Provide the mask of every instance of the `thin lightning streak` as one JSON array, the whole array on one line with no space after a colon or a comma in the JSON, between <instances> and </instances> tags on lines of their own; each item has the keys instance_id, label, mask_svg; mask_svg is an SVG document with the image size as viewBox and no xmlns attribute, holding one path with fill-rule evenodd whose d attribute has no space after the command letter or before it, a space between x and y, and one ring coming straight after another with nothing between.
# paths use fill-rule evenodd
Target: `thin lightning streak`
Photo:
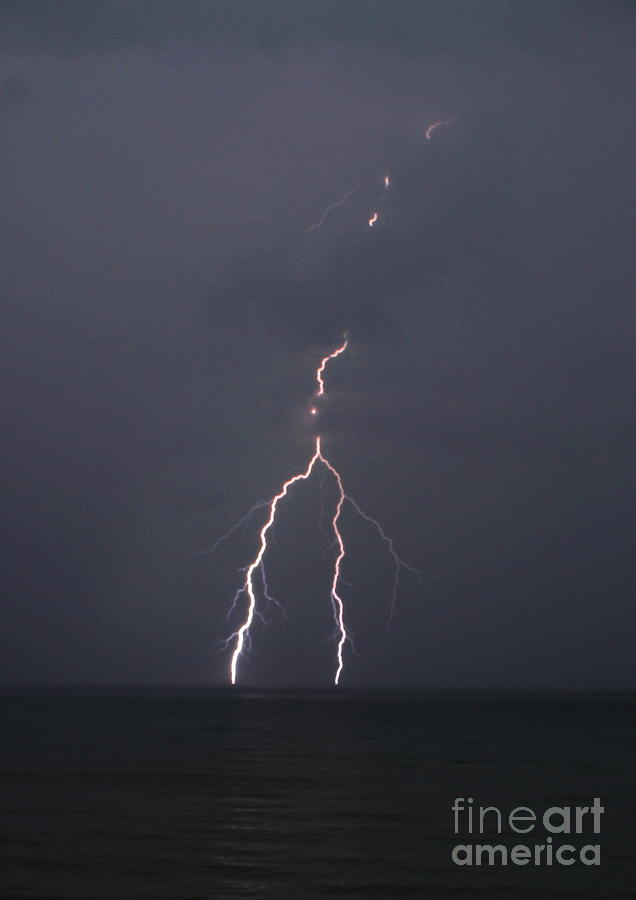
<instances>
[{"instance_id":1,"label":"thin lightning streak","mask_svg":"<svg viewBox=\"0 0 636 900\"><path fill-rule=\"evenodd\" d=\"M384 194L375 199L374 203L378 205L384 203L388 197L391 184L391 180L389 175L385 174L383 181ZM368 227L371 228L375 226L379 219L379 210L376 209L368 220Z\"/></svg>"},{"instance_id":2,"label":"thin lightning streak","mask_svg":"<svg viewBox=\"0 0 636 900\"><path fill-rule=\"evenodd\" d=\"M426 130L425 135L426 139L430 141L432 138L433 132L438 128L449 124L451 120L439 120L430 125Z\"/></svg>"},{"instance_id":3,"label":"thin lightning streak","mask_svg":"<svg viewBox=\"0 0 636 900\"><path fill-rule=\"evenodd\" d=\"M401 560L395 551L393 541L384 531L379 522L364 512L353 498L346 494L340 473L323 453L320 436L316 436L314 452L304 471L289 478L269 502L256 504L244 518L216 543L214 548L240 525L245 523L256 509L265 506L269 509L267 518L259 531L259 548L252 562L244 569L245 575L243 583L236 591L228 616L235 610L239 601L243 596L247 596L247 609L244 620L240 627L223 642L225 649L235 642L230 665L230 677L232 685L236 684L238 673L238 664L242 655L251 648L250 628L256 616L266 621L258 606L254 576L256 572L260 572L262 589L268 608L272 603L285 612L270 592L264 568L264 558L268 548L268 535L275 521L280 502L286 498L292 486L301 481L307 481L312 475L318 462L332 475L337 487L337 501L331 521L331 527L337 552L334 562L330 590L330 597L337 635L337 663L334 682L338 686L344 666L344 649L348 642L354 652L353 642L346 628L344 602L339 590L342 579L342 567L346 554L345 544L340 527L341 516L345 501L349 501L356 513L376 528L387 547L394 564L393 590L390 617L394 613L400 569L404 568L413 572L421 579L421 573ZM316 396L321 398L325 394L324 374L327 364L345 351L349 343L346 335L342 344L322 359L316 370Z\"/></svg>"},{"instance_id":4,"label":"thin lightning streak","mask_svg":"<svg viewBox=\"0 0 636 900\"><path fill-rule=\"evenodd\" d=\"M266 611L273 604L282 614L287 619L287 612L283 605L271 594L266 575L264 560L262 560L260 567L261 577L264 596L267 602Z\"/></svg>"},{"instance_id":5,"label":"thin lightning streak","mask_svg":"<svg viewBox=\"0 0 636 900\"><path fill-rule=\"evenodd\" d=\"M237 589L234 595L229 609L226 615L226 618L229 619L236 608L239 600L247 591L244 584ZM243 568L238 571L245 572L246 568Z\"/></svg>"},{"instance_id":6,"label":"thin lightning streak","mask_svg":"<svg viewBox=\"0 0 636 900\"><path fill-rule=\"evenodd\" d=\"M349 191L338 200L328 206L324 211L319 221L307 228L307 232L311 232L321 227L325 222L330 212L335 208L344 205L350 197L357 193L358 189L356 188Z\"/></svg>"},{"instance_id":7,"label":"thin lightning streak","mask_svg":"<svg viewBox=\"0 0 636 900\"><path fill-rule=\"evenodd\" d=\"M200 554L212 554L218 547L222 543L236 531L245 525L251 518L254 513L258 510L269 505L269 501L258 501L241 519L224 534L220 536L211 547L197 552Z\"/></svg>"},{"instance_id":8,"label":"thin lightning streak","mask_svg":"<svg viewBox=\"0 0 636 900\"><path fill-rule=\"evenodd\" d=\"M393 560L394 566L394 573L392 587L392 598L389 615L389 628L393 619L397 598L397 593L399 581L399 577L401 569L405 569L411 572L417 577L421 584L425 584L420 571L406 563L396 552L394 548L394 540L386 534L381 525L378 521L364 512L356 501L347 494L346 498L361 518L374 526L387 546L389 554Z\"/></svg>"}]
</instances>

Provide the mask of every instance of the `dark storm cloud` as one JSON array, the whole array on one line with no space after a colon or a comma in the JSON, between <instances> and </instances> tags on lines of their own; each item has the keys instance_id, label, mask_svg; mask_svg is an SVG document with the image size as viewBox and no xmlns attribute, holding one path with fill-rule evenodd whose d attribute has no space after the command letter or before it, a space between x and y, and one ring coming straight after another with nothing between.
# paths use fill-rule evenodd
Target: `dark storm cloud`
<instances>
[{"instance_id":1,"label":"dark storm cloud","mask_svg":"<svg viewBox=\"0 0 636 900\"><path fill-rule=\"evenodd\" d=\"M527 124L520 125L520 117L500 115L491 121L466 122L460 127L449 126L447 134L437 136L435 144L418 148L411 160L387 166L391 173L391 189L378 204L378 190L366 189L366 199L352 201L353 212L339 213L350 221L354 236L341 237L322 266L305 277L294 277L285 258L277 268L275 254L253 254L231 263L226 274L227 286L211 298L211 310L232 315L239 309L243 311L256 293L278 328L288 332L303 344L328 343L346 329L360 342L399 341L405 323L401 299L416 290L422 297L433 290L439 279L457 264L483 257L500 259L517 249L523 233L540 225L527 219L529 184L527 167L521 152ZM376 209L380 217L373 229L365 223Z\"/></svg>"},{"instance_id":2,"label":"dark storm cloud","mask_svg":"<svg viewBox=\"0 0 636 900\"><path fill-rule=\"evenodd\" d=\"M618 284L621 295L629 281L624 266L630 263L622 225L623 192L620 180L607 187L597 201L593 221L588 221L589 198L597 189L595 181L606 168L606 161L573 182L567 168L584 167L584 161L603 141L604 118L611 133L611 112L591 109L599 133L586 135L587 147L572 131L572 112L567 98L555 106L537 105L533 87L515 110L509 107L466 116L396 166L388 162L392 183L387 199L377 206L372 189L348 211L339 213L352 226L344 238L340 232L323 265L300 278L294 274L285 255L251 253L230 263L221 287L209 300L212 313L236 314L257 296L279 330L287 332L303 345L333 341L336 335L347 329L359 342L399 342L412 323L406 308L417 297L421 306L431 305L438 281L458 267L467 266L473 280L491 278L491 284L481 284L479 303L502 305L530 320L547 306L539 292L554 293L553 281L560 271L567 271L571 290L585 294L586 283L596 262L580 251L582 241L597 242L596 257L605 252L616 257L614 266L607 259L607 277ZM532 153L545 153L561 143L568 145L568 161L562 153L551 162L550 171L539 174ZM622 142L603 151L623 166ZM560 268L551 261L556 227L560 244ZM366 219L376 207L381 217L373 230L365 226ZM530 290L526 274L536 268L541 274ZM586 112L579 125L584 133ZM306 235L294 239L307 242Z\"/></svg>"},{"instance_id":3,"label":"dark storm cloud","mask_svg":"<svg viewBox=\"0 0 636 900\"><path fill-rule=\"evenodd\" d=\"M348 328L352 346L331 370L319 425L350 490L369 512L380 515L409 562L434 569L446 605L434 606L405 586L394 625L406 651L379 673L362 653L359 679L449 683L626 683L632 652L621 636L634 613L623 587L630 579L629 505L633 494L633 202L633 10L622 3L310 3L3 3L0 13L3 46L9 49L0 78L0 104L13 111L3 119L3 296L7 299L1 358L8 440L3 445L7 623L0 636L10 679L224 680L226 660L211 645L224 634L226 604L254 541L248 528L214 557L199 553L306 461L312 435L305 413L317 358ZM303 573L279 551L271 562L294 602ZM350 573L360 607L379 590L355 562ZM374 230L366 227L387 170L393 182ZM328 205L355 187L356 193L319 229L308 231ZM588 650L591 633L604 635L607 651L591 673ZM310 552L312 516L299 529L295 552ZM423 132L436 117L451 120L427 142ZM319 588L307 587L305 599L322 609ZM370 560L364 540L355 559Z\"/></svg>"},{"instance_id":4,"label":"dark storm cloud","mask_svg":"<svg viewBox=\"0 0 636 900\"><path fill-rule=\"evenodd\" d=\"M527 3L523 0L486 0L477 4L468 0L448 0L441 6L437 0L332 0L270 0L266 4L244 0L188 0L178 3L167 0L103 0L97 3L86 0L29 0L5 0L0 11L0 24L6 29L5 44L16 44L70 56L132 48L141 45L161 45L175 40L228 44L235 48L276 52L297 45L332 41L369 42L395 47L415 55L454 52L467 56L492 52L502 43L541 54L552 52L555 33L568 22L589 23L596 17L602 20L630 9L627 0L594 0Z\"/></svg>"},{"instance_id":5,"label":"dark storm cloud","mask_svg":"<svg viewBox=\"0 0 636 900\"><path fill-rule=\"evenodd\" d=\"M5 112L20 106L27 102L31 94L28 82L26 78L19 74L14 74L3 81L0 85L0 116Z\"/></svg>"}]
</instances>

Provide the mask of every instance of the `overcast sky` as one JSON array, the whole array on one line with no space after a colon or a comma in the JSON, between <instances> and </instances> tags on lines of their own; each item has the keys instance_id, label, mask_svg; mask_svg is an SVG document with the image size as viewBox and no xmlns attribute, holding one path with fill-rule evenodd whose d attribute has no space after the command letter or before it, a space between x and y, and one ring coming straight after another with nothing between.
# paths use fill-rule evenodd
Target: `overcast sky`
<instances>
[{"instance_id":1,"label":"overcast sky","mask_svg":"<svg viewBox=\"0 0 636 900\"><path fill-rule=\"evenodd\" d=\"M211 554L203 553L257 501L270 498L311 456L314 433L307 414L316 363L348 330L351 346L329 369L319 430L348 490L368 513L381 520L403 558L423 572L423 586L405 572L391 629L386 633L392 572L377 536L347 512L342 523L349 543L343 591L358 656L348 653L343 685L634 687L634 408L636 313L634 298L635 9L627 2L418 2L371 0L244 2L6 2L0 8L1 346L3 433L1 676L4 682L225 683L229 656L218 645L237 623L225 615L256 545L258 518ZM332 486L319 478L289 499L267 559L271 588L289 612L254 628L254 654L242 664L243 680L255 685L330 683L334 658L328 584L332 554L319 527L321 503L333 504ZM326 207L355 190L314 229Z\"/></svg>"}]
</instances>

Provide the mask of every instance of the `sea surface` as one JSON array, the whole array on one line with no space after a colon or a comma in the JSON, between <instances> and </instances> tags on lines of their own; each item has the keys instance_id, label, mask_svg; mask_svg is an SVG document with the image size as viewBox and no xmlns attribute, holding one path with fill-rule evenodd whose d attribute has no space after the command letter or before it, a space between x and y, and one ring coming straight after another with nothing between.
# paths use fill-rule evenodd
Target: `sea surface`
<instances>
[{"instance_id":1,"label":"sea surface","mask_svg":"<svg viewBox=\"0 0 636 900\"><path fill-rule=\"evenodd\" d=\"M618 898L636 897L636 694L471 693L223 690L2 695L1 699L0 897L57 900L254 900L261 897L288 900L448 898ZM541 816L549 806L590 806L598 796L604 808L600 833L553 834L553 844L600 844L600 866L547 864L458 866L450 859L454 845L478 842L507 845L546 843L542 824L529 834L515 834L504 821L503 833L469 834L466 818L455 835L452 805L455 798L473 798L474 806L495 806L506 815L515 806L527 806Z\"/></svg>"}]
</instances>

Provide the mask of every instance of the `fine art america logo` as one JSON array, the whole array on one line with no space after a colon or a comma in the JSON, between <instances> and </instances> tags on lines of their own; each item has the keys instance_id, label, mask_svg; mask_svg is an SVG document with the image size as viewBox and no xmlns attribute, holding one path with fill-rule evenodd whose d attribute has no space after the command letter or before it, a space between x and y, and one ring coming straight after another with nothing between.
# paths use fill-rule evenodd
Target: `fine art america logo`
<instances>
[{"instance_id":1,"label":"fine art america logo","mask_svg":"<svg viewBox=\"0 0 636 900\"><path fill-rule=\"evenodd\" d=\"M452 806L455 835L469 835L471 840L467 843L459 843L454 846L451 855L454 863L461 866L484 865L550 866L556 864L570 866L576 863L592 866L600 866L600 843L577 844L568 843L568 836L575 835L598 835L600 831L600 818L605 809L595 797L592 806L552 806L539 813L527 806L517 806L505 815L495 806L475 806L473 798L457 797ZM512 832L525 835L534 832L533 843L504 844L480 843L474 842L475 837L494 832L501 835L504 822Z\"/></svg>"}]
</instances>

